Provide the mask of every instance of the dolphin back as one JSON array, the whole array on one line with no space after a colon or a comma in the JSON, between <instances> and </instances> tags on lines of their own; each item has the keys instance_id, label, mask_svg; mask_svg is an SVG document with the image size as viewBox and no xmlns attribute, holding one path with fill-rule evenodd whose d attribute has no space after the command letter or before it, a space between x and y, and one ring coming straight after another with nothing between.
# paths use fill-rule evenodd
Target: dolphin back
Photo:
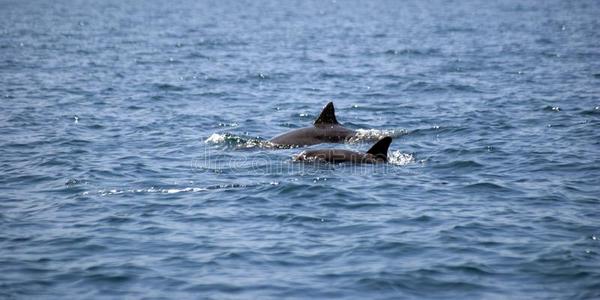
<instances>
[{"instance_id":1,"label":"dolphin back","mask_svg":"<svg viewBox=\"0 0 600 300\"><path fill-rule=\"evenodd\" d=\"M339 124L336 118L333 103L329 102L323 109L318 117L310 127L296 129L277 136L271 139L270 142L277 145L297 145L301 146L306 145L312 145L322 143L342 143L352 136L356 134L353 130L346 128Z\"/></svg>"}]
</instances>

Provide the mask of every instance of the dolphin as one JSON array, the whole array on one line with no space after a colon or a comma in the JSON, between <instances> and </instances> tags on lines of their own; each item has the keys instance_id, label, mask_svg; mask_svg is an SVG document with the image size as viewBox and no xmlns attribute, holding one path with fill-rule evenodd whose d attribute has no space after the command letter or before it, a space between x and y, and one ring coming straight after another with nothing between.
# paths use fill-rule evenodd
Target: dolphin
<instances>
[{"instance_id":1,"label":"dolphin","mask_svg":"<svg viewBox=\"0 0 600 300\"><path fill-rule=\"evenodd\" d=\"M339 124L336 118L333 103L329 102L323 109L318 118L314 121L313 126L293 130L272 138L270 142L276 145L293 146L304 146L322 143L342 143L350 137L356 135L355 131L346 128Z\"/></svg>"},{"instance_id":2,"label":"dolphin","mask_svg":"<svg viewBox=\"0 0 600 300\"><path fill-rule=\"evenodd\" d=\"M325 149L307 150L297 155L294 159L298 161L324 161L334 163L344 162L359 163L382 163L387 162L387 157L388 149L392 141L392 137L384 137L376 143L365 153L358 152L342 149Z\"/></svg>"}]
</instances>

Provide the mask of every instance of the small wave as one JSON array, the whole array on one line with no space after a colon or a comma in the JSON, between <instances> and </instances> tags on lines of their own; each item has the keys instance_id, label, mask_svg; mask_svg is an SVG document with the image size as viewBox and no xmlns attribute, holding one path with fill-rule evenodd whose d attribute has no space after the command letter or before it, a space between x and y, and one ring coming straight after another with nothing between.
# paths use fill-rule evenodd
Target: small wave
<instances>
[{"instance_id":1,"label":"small wave","mask_svg":"<svg viewBox=\"0 0 600 300\"><path fill-rule=\"evenodd\" d=\"M405 48L403 49L390 49L383 52L386 55L406 55L423 56L427 56L437 54L441 53L440 49L432 48L425 48L421 49L411 48Z\"/></svg>"},{"instance_id":2,"label":"small wave","mask_svg":"<svg viewBox=\"0 0 600 300\"><path fill-rule=\"evenodd\" d=\"M239 125L239 124L234 122L232 123L219 123L218 126L221 127L238 127Z\"/></svg>"},{"instance_id":3,"label":"small wave","mask_svg":"<svg viewBox=\"0 0 600 300\"><path fill-rule=\"evenodd\" d=\"M458 26L438 26L438 27L437 31L440 33L469 33L477 31L475 30L477 29L472 27Z\"/></svg>"},{"instance_id":4,"label":"small wave","mask_svg":"<svg viewBox=\"0 0 600 300\"><path fill-rule=\"evenodd\" d=\"M480 191L512 191L511 189L495 183L489 182L477 182L479 183L470 184L465 186L464 188L469 190Z\"/></svg>"},{"instance_id":5,"label":"small wave","mask_svg":"<svg viewBox=\"0 0 600 300\"><path fill-rule=\"evenodd\" d=\"M80 179L70 178L65 183L66 186L71 187L84 183L86 183Z\"/></svg>"},{"instance_id":6,"label":"small wave","mask_svg":"<svg viewBox=\"0 0 600 300\"><path fill-rule=\"evenodd\" d=\"M414 81L404 85L404 90L408 92L412 92L416 91L421 92L442 92L447 91L447 87L445 86L441 86L440 84L432 82L422 81Z\"/></svg>"},{"instance_id":7,"label":"small wave","mask_svg":"<svg viewBox=\"0 0 600 300\"><path fill-rule=\"evenodd\" d=\"M381 130L375 129L357 129L355 135L348 139L348 142L352 143L356 143L368 141L376 141L384 137L388 136L394 138L399 137L408 133L408 131L404 129Z\"/></svg>"},{"instance_id":8,"label":"small wave","mask_svg":"<svg viewBox=\"0 0 600 300\"><path fill-rule=\"evenodd\" d=\"M539 44L546 45L550 45L555 43L550 39L546 38L538 38L540 39L536 39L535 42Z\"/></svg>"},{"instance_id":9,"label":"small wave","mask_svg":"<svg viewBox=\"0 0 600 300\"><path fill-rule=\"evenodd\" d=\"M171 194L185 192L197 192L206 191L209 189L205 188L191 187L181 188L157 189L153 187L147 189L133 189L121 190L117 189L103 190L99 190L96 192L102 196L123 194L142 193L152 193ZM90 192L84 192L83 195L88 195Z\"/></svg>"},{"instance_id":10,"label":"small wave","mask_svg":"<svg viewBox=\"0 0 600 300\"><path fill-rule=\"evenodd\" d=\"M153 85L159 90L164 91L181 91L185 90L185 88L181 86L165 83L159 83L161 84L157 84Z\"/></svg>"},{"instance_id":11,"label":"small wave","mask_svg":"<svg viewBox=\"0 0 600 300\"><path fill-rule=\"evenodd\" d=\"M585 110L581 112L581 114L586 115L600 115L600 106L597 106L592 109Z\"/></svg>"},{"instance_id":12,"label":"small wave","mask_svg":"<svg viewBox=\"0 0 600 300\"><path fill-rule=\"evenodd\" d=\"M207 56L198 52L192 52L187 55L186 58L191 59L201 58L202 59L207 59L211 58Z\"/></svg>"},{"instance_id":13,"label":"small wave","mask_svg":"<svg viewBox=\"0 0 600 300\"><path fill-rule=\"evenodd\" d=\"M463 127L453 126L447 126L433 125L429 127L427 127L414 129L409 132L411 136L421 136L428 135L434 133L440 135L438 134L447 133L445 134L452 133L456 133L461 132L467 129L468 128Z\"/></svg>"},{"instance_id":14,"label":"small wave","mask_svg":"<svg viewBox=\"0 0 600 300\"><path fill-rule=\"evenodd\" d=\"M248 184L229 184L215 185L204 187L194 187L172 188L157 188L153 187L140 189L101 189L96 191L96 194L103 196L115 195L124 194L174 194L179 193L202 192L213 190L242 188L245 188L270 185L271 186L276 186L281 183L277 181L272 181L270 182L264 182ZM90 194L89 190L82 193L84 195L88 195Z\"/></svg>"},{"instance_id":15,"label":"small wave","mask_svg":"<svg viewBox=\"0 0 600 300\"><path fill-rule=\"evenodd\" d=\"M476 169L484 167L485 166L481 164L472 160L459 160L451 162L444 164L438 165L437 168L446 169L452 169L456 170L465 169Z\"/></svg>"},{"instance_id":16,"label":"small wave","mask_svg":"<svg viewBox=\"0 0 600 300\"><path fill-rule=\"evenodd\" d=\"M326 220L320 217L316 217L297 214L289 213L285 213L287 214L282 214L273 216L276 220L280 222L291 223L301 224L306 223L321 223L326 221Z\"/></svg>"},{"instance_id":17,"label":"small wave","mask_svg":"<svg viewBox=\"0 0 600 300\"><path fill-rule=\"evenodd\" d=\"M543 110L546 111L560 112L562 110L559 108L561 107L548 105L544 107Z\"/></svg>"}]
</instances>

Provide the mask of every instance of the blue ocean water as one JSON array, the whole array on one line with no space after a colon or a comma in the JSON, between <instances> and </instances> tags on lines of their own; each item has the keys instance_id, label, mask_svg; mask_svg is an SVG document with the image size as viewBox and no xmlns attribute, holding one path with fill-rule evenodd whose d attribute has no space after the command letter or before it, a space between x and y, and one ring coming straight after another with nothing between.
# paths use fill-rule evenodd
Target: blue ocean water
<instances>
[{"instance_id":1,"label":"blue ocean water","mask_svg":"<svg viewBox=\"0 0 600 300\"><path fill-rule=\"evenodd\" d=\"M397 299L401 298L476 299L591 299L600 297L600 7L597 1L194 1L1 1L0 13L0 298L303 299ZM378 137L393 135L389 165L307 164L292 161L292 156L304 149L271 149L264 141L290 129L309 126L326 102L334 101L339 121L360 134L348 145L313 145L366 151Z\"/></svg>"}]
</instances>

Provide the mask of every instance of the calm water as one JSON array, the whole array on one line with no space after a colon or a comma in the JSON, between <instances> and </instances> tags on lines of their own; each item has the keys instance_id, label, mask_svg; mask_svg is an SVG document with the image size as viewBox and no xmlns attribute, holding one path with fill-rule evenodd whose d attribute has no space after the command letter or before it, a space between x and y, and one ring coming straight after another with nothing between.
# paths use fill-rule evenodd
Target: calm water
<instances>
[{"instance_id":1,"label":"calm water","mask_svg":"<svg viewBox=\"0 0 600 300\"><path fill-rule=\"evenodd\" d=\"M600 5L595 1L501 1L495 5L484 1L160 1L1 1L0 11L0 298L168 298L249 299L313 298L327 299L470 298L568 299L600 297ZM263 141L285 131L309 125L329 100L336 104L338 120L361 134L351 144L314 146L366 150L378 136L393 135L390 164L373 166L302 164L290 158L304 149L269 149Z\"/></svg>"}]
</instances>

